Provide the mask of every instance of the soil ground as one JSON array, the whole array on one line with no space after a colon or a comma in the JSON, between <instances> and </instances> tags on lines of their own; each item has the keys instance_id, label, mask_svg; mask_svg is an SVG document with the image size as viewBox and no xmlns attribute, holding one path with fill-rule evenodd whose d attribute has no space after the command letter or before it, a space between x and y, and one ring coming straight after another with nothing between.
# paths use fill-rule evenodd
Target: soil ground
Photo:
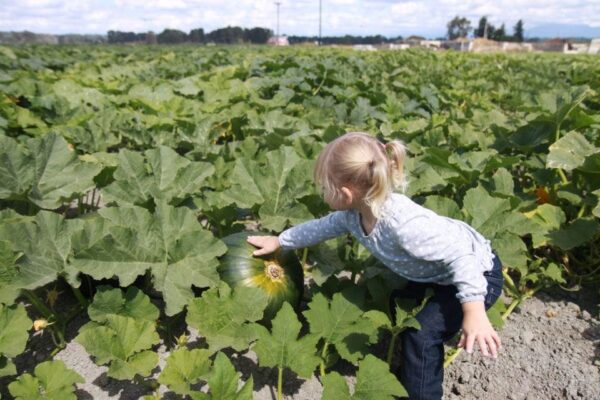
<instances>
[{"instance_id":1,"label":"soil ground","mask_svg":"<svg viewBox=\"0 0 600 400\"><path fill-rule=\"evenodd\" d=\"M597 318L599 301L597 292L589 290L571 293L556 289L538 295L523 304L509 317L500 333L503 345L499 358L495 360L481 357L477 352L471 355L463 353L445 370L444 398L448 400L456 399L517 400L600 399L600 322ZM86 379L86 383L77 385L77 399L137 399L141 396L153 393L150 389L131 382L116 381L106 376L107 367L95 365L83 348L72 340L66 347L55 356ZM258 367L253 352L231 355L232 360L244 381L252 375L254 379L254 398L258 400L273 400L276 395L276 371L269 368ZM318 379L303 380L290 373L284 375L284 395L287 400L315 400L321 398L322 388ZM18 357L16 361L19 372L30 372L35 364L45 359L53 347L47 335L31 339L26 353ZM340 362L335 369L346 377L352 386L356 371L353 366ZM83 315L71 321L67 334L71 340L87 320ZM160 365L155 371L156 377L164 365L168 354L162 345L158 350L160 355ZM0 393L3 399L10 398L6 389L9 379L0 379ZM161 386L160 392L165 399L178 398ZM374 353L383 358L383 348L375 348Z\"/></svg>"}]
</instances>

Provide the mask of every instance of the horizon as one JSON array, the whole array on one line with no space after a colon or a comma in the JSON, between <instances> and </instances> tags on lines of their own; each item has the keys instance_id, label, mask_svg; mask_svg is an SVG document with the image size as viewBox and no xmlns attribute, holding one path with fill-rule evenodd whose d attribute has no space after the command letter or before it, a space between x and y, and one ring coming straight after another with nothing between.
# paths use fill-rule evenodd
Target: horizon
<instances>
[{"instance_id":1,"label":"horizon","mask_svg":"<svg viewBox=\"0 0 600 400\"><path fill-rule=\"evenodd\" d=\"M492 4L483 0L449 0L405 1L379 0L362 1L354 0L322 0L322 36L371 36L380 35L390 37L418 35L430 38L438 38L446 35L446 23L457 15L467 17L475 29L481 16L487 16L490 23L496 26L505 25L507 33L511 33L518 19L522 19L525 26L525 37L540 37L535 35L537 29L550 29L544 37L579 37L578 32L589 32L588 38L600 36L600 2L593 0L531 1L516 1L500 0ZM109 30L129 32L161 32L165 29L175 29L187 32L196 28L202 28L207 32L228 26L238 26L244 28L261 27L270 29L276 34L277 6L269 0L225 2L214 0L111 0L107 1L95 0L80 1L76 3L59 0L23 0L15 4L5 4L0 13L0 23L3 31L28 31L40 34L62 35L73 34L106 35ZM319 0L299 0L294 2L280 1L279 18L280 34L290 36L319 36ZM561 29L571 33L561 36Z\"/></svg>"}]
</instances>

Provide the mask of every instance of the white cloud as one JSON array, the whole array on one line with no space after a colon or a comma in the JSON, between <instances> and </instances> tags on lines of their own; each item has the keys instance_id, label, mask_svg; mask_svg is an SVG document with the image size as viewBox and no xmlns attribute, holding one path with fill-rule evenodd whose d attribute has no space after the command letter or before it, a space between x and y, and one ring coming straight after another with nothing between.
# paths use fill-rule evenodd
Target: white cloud
<instances>
[{"instance_id":1,"label":"white cloud","mask_svg":"<svg viewBox=\"0 0 600 400\"><path fill-rule=\"evenodd\" d=\"M260 26L276 30L276 8L273 0L82 0L78 1L44 0L22 0L9 2L0 0L3 4L0 8L0 30L25 30L50 33L104 33L108 30L151 31L159 32L166 27L187 31L201 26L206 31L230 25L247 27ZM486 0L423 0L419 1L369 0L322 0L323 35L357 34L383 34L388 36L416 34L439 36L444 34L446 23L456 15L467 16L475 27L481 15L487 15L491 23L498 25L505 23L509 32L519 19L523 19L527 28L550 23L567 24L584 24L594 27L600 27L600 0L497 0L493 2ZM281 0L280 15L280 29L283 34L316 35L318 31L319 11L318 0Z\"/></svg>"}]
</instances>

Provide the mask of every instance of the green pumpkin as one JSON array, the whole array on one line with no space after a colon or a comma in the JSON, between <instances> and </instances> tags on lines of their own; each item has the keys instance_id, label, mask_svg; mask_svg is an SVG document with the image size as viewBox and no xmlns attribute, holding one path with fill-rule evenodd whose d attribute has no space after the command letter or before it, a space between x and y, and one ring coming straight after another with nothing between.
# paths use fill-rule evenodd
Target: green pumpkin
<instances>
[{"instance_id":1,"label":"green pumpkin","mask_svg":"<svg viewBox=\"0 0 600 400\"><path fill-rule=\"evenodd\" d=\"M246 241L249 236L256 236L262 234L254 232L240 232L221 239L228 246L228 251L220 260L220 265L218 269L221 279L234 288L240 286L257 287L264 291L269 297L269 302L264 313L265 320L271 320L279 310L285 301L289 302L293 307L297 307L301 298L303 290L303 272L301 264L293 251L285 251L281 250L266 256L256 257L251 254L257 249Z\"/></svg>"}]
</instances>

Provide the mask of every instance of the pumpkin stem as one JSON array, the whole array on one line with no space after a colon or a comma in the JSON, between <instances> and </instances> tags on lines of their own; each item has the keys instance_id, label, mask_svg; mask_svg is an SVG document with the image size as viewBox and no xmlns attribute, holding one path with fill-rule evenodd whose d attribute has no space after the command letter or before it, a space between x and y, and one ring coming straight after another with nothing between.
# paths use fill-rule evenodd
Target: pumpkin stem
<instances>
[{"instance_id":1,"label":"pumpkin stem","mask_svg":"<svg viewBox=\"0 0 600 400\"><path fill-rule=\"evenodd\" d=\"M265 262L265 272L266 276L272 280L277 281L282 281L284 276L284 272L283 268L276 263L271 261L269 262Z\"/></svg>"}]
</instances>

